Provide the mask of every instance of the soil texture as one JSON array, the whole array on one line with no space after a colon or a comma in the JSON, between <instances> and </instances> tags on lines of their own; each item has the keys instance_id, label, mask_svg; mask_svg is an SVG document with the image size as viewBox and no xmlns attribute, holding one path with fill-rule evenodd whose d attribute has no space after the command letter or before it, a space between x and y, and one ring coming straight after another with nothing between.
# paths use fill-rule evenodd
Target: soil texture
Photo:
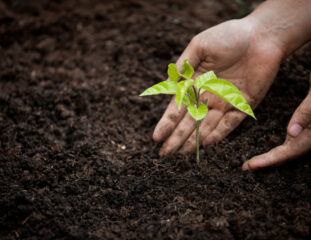
<instances>
[{"instance_id":1,"label":"soil texture","mask_svg":"<svg viewBox=\"0 0 311 240\"><path fill-rule=\"evenodd\" d=\"M311 45L304 46L282 64L276 80L265 99L255 111L258 121L248 118L228 137L217 145L201 150L201 157L207 163L205 167L197 167L194 155L183 156L177 155L162 158L158 156L160 145L153 142L151 137L154 128L169 101L168 96L137 97L144 89L166 78L166 65L176 60L193 36L205 29L228 19L241 17L257 5L256 0L248 5L234 1L130 0L126 1L80 0L53 1L9 0L0 2L0 239L233 239L311 239L311 178L310 153L282 166L253 173L241 172L241 164L251 157L265 152L284 141L287 124L293 112L307 94L311 55Z\"/></svg>"}]
</instances>

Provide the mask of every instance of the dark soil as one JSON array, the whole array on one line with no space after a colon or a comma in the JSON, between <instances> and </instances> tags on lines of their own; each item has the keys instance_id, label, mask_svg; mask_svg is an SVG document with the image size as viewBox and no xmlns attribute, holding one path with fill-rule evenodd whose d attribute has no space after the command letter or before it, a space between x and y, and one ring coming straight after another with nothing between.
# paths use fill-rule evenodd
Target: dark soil
<instances>
[{"instance_id":1,"label":"dark soil","mask_svg":"<svg viewBox=\"0 0 311 240\"><path fill-rule=\"evenodd\" d=\"M233 1L184 1L180 0L142 1L138 0L120 1L83 0L51 1L7 0L0 3L0 239L311 239L311 177L310 154L282 166L254 173L241 172L241 164L252 156L265 152L284 141L286 127L291 115L308 92L308 77L311 60L311 46L306 46L284 62L274 84L265 99L255 112L258 122L249 118L227 138L219 144L202 151L202 158L207 161L206 169L196 166L194 155L159 158L158 153L160 145L156 145L151 138L154 127L169 101L169 97L141 98L137 95L147 87L165 78L167 64L176 60L191 38L200 31L225 20L243 15L255 5L238 5Z\"/></svg>"}]
</instances>

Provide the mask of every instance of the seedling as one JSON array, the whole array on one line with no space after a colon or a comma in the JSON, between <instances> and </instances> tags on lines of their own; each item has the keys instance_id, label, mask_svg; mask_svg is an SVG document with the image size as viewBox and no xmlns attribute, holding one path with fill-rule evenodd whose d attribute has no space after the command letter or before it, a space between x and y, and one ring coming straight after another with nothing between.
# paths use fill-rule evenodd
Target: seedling
<instances>
[{"instance_id":1,"label":"seedling","mask_svg":"<svg viewBox=\"0 0 311 240\"><path fill-rule=\"evenodd\" d=\"M214 72L210 71L198 76L195 80L191 79L194 73L193 67L185 59L182 69L182 73L179 72L176 65L172 63L168 65L168 70L169 80L161 82L145 90L140 96L164 94L169 94L176 95L176 100L179 110L183 104L186 105L189 113L196 121L196 158L198 165L200 161L199 154L199 130L201 121L204 119L208 112L208 99L201 103L200 97L206 90L213 93L232 105L239 110L247 114L256 119L254 114L251 108L239 90L231 82L217 78Z\"/></svg>"}]
</instances>

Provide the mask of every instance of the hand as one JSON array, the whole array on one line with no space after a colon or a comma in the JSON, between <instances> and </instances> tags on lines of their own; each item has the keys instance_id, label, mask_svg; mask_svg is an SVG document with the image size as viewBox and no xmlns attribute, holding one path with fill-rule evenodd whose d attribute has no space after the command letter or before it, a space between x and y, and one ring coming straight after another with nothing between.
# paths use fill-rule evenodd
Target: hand
<instances>
[{"instance_id":1,"label":"hand","mask_svg":"<svg viewBox=\"0 0 311 240\"><path fill-rule=\"evenodd\" d=\"M195 70L194 78L210 70L214 70L218 77L232 82L242 93L251 106L255 108L261 101L270 87L279 67L281 61L284 54L276 43L275 39L271 39L263 34L259 34L255 33L252 21L240 20L232 20L221 24L207 30L194 37L177 62L177 65L180 69L184 59L188 59ZM153 135L154 141L164 141L163 145L160 151L160 155L165 155L176 152L185 153L195 150L195 121L186 111L185 105L179 112L176 103L173 98L163 116L157 125ZM201 123L199 140L203 146L216 143L224 138L242 122L246 115L231 107L225 102L213 94L206 92L203 98L209 98L208 102L209 112L207 116Z\"/></svg>"},{"instance_id":2,"label":"hand","mask_svg":"<svg viewBox=\"0 0 311 240\"><path fill-rule=\"evenodd\" d=\"M287 161L298 157L302 155L311 150L311 89L309 89L308 95L296 110L291 119L288 126L287 131L287 136L285 142L281 145L264 154L254 157L248 161L243 164L242 169L250 171L256 170L270 166L274 166L279 165ZM311 73L310 75L310 85L311 83Z\"/></svg>"}]
</instances>

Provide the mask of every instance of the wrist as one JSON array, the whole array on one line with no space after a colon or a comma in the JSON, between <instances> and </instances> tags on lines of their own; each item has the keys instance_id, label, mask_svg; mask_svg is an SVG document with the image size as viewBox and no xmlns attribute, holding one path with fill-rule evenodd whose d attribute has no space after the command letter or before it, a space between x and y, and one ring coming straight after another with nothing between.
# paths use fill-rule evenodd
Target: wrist
<instances>
[{"instance_id":1,"label":"wrist","mask_svg":"<svg viewBox=\"0 0 311 240\"><path fill-rule=\"evenodd\" d=\"M289 0L271 0L263 3L253 12L242 20L247 22L253 28L253 35L256 41L264 41L269 42L279 50L283 59L289 55L298 48L307 42L311 40L311 19L310 15L311 9L311 0L299 0L295 1Z\"/></svg>"}]
</instances>

